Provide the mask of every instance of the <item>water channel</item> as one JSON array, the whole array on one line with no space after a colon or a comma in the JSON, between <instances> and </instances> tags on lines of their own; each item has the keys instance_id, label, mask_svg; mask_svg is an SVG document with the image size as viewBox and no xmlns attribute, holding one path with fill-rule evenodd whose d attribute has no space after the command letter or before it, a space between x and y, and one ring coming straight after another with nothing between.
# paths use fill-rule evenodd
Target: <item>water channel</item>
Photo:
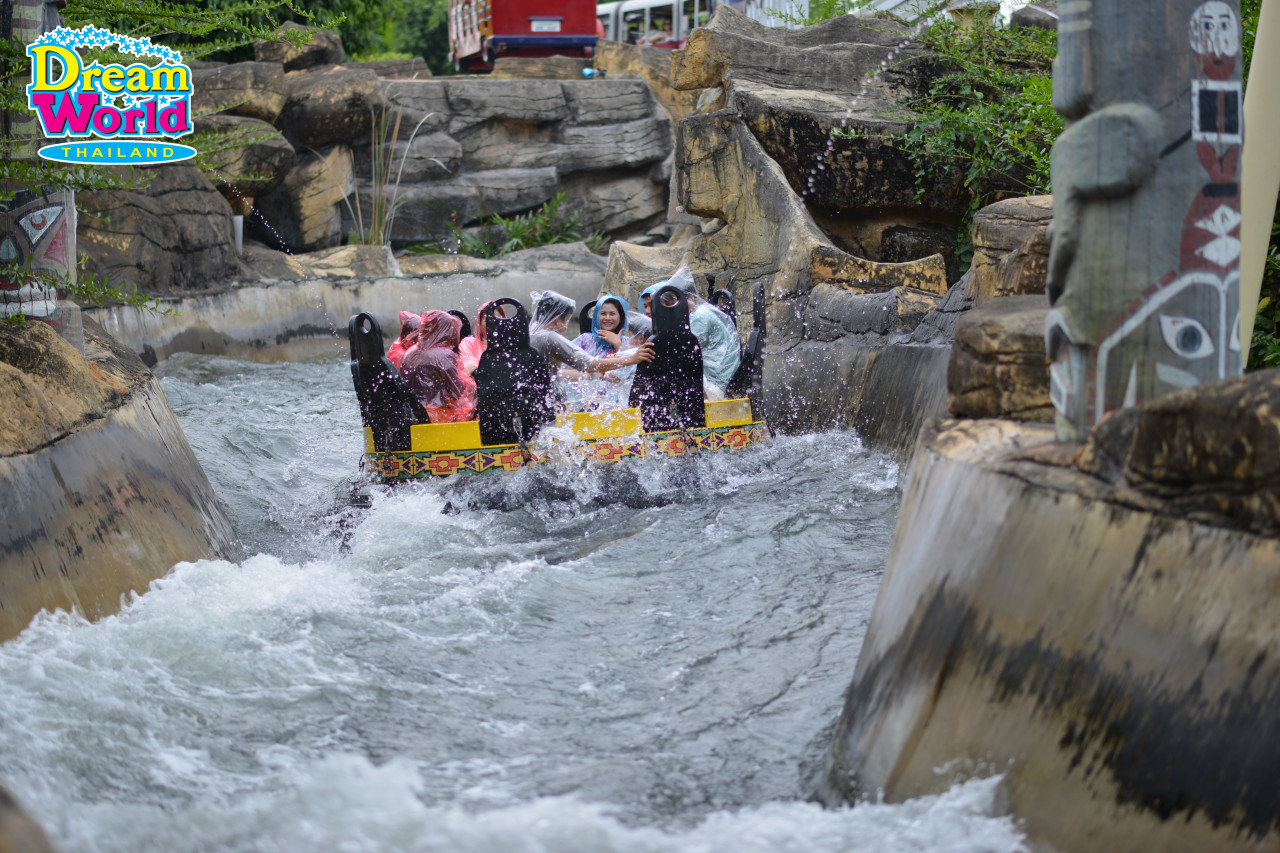
<instances>
[{"instance_id":1,"label":"water channel","mask_svg":"<svg viewBox=\"0 0 1280 853\"><path fill-rule=\"evenodd\" d=\"M686 851L1013 851L1026 843L1012 819L996 814L996 780L964 782L933 798L826 811L806 801L853 670L889 547L899 501L897 465L847 432L782 438L744 453L685 460L637 460L591 469L556 468L372 489L372 506L354 508L348 499L362 439L345 360L271 365L179 354L156 369L196 453L230 510L246 553L240 561L185 563L114 617L92 625L68 614L46 615L0 652L0 777L66 851Z\"/></svg>"}]
</instances>

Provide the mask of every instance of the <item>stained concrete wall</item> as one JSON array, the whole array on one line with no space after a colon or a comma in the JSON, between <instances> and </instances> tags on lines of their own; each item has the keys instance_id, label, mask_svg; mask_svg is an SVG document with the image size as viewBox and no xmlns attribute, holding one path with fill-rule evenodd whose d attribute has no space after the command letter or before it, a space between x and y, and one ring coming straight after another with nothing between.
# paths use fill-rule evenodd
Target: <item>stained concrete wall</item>
<instances>
[{"instance_id":1,"label":"stained concrete wall","mask_svg":"<svg viewBox=\"0 0 1280 853\"><path fill-rule=\"evenodd\" d=\"M1032 839L1062 851L1274 850L1280 847L1280 791L1274 782L1280 754L1275 718L1280 696L1280 539L1251 530L1268 528L1274 494L1275 417L1245 396L1225 397L1223 428L1234 421L1243 441L1229 452L1254 464L1211 465L1214 449L1192 439L1196 424L1215 423L1190 396L1177 413L1142 413L1156 431L1144 441L1142 427L1094 447L1056 445L1051 427L1002 421L955 421L914 457L889 561L832 748L821 796L832 804L876 791L895 801L945 789L960 777L1003 773L1007 802ZM1215 477L1224 496L1234 485L1260 497L1248 512L1204 494L1191 510L1161 495L1200 494ZM1164 479L1146 471L1153 458Z\"/></svg>"}]
</instances>

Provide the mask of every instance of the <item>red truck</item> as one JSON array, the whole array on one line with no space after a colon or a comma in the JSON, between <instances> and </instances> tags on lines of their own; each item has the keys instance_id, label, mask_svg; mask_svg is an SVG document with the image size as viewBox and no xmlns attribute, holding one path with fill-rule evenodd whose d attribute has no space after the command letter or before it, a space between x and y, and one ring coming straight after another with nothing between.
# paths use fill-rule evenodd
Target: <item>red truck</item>
<instances>
[{"instance_id":1,"label":"red truck","mask_svg":"<svg viewBox=\"0 0 1280 853\"><path fill-rule=\"evenodd\" d=\"M589 58L593 56L598 35L595 0L449 0L449 32L452 57L459 70L468 72L490 70L499 55L541 57L559 55Z\"/></svg>"}]
</instances>

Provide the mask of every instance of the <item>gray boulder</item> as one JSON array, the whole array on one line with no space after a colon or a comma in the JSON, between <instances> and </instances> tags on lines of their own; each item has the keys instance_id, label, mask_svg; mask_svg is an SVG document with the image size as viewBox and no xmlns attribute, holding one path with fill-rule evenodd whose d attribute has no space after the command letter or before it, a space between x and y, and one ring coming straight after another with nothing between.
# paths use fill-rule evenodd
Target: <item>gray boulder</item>
<instances>
[{"instance_id":1,"label":"gray boulder","mask_svg":"<svg viewBox=\"0 0 1280 853\"><path fill-rule=\"evenodd\" d=\"M314 148L334 143L348 143L354 140L368 138L382 114L385 103L384 89L374 71L339 67L329 67L321 69L295 72L285 75L289 95L276 124L295 149Z\"/></svg>"},{"instance_id":2,"label":"gray boulder","mask_svg":"<svg viewBox=\"0 0 1280 853\"><path fill-rule=\"evenodd\" d=\"M1039 2L1027 5L1014 11L1011 16L1010 21L1011 26L1033 27L1056 31L1058 22L1058 5L1056 0L1047 0L1047 2Z\"/></svg>"},{"instance_id":3,"label":"gray boulder","mask_svg":"<svg viewBox=\"0 0 1280 853\"><path fill-rule=\"evenodd\" d=\"M286 71L301 70L320 66L340 64L344 59L344 52L339 33L331 30L311 30L312 35L311 40L297 47L281 42L269 41L259 41L254 44L255 59L261 62L272 62L281 63ZM295 22L285 22L277 32L306 31L310 29Z\"/></svg>"},{"instance_id":4,"label":"gray boulder","mask_svg":"<svg viewBox=\"0 0 1280 853\"><path fill-rule=\"evenodd\" d=\"M401 185L449 178L457 174L462 165L463 148L456 140L444 133L420 133L409 140L402 122L400 137L393 145L389 144L383 146L383 169L390 167L389 179L392 184L399 180ZM353 146L357 176L371 180L375 178L372 144Z\"/></svg>"},{"instance_id":5,"label":"gray boulder","mask_svg":"<svg viewBox=\"0 0 1280 853\"><path fill-rule=\"evenodd\" d=\"M448 128L451 111L443 80L435 80L382 81L382 92L390 120L399 114L402 127L407 128L410 134L417 127L422 131L432 131Z\"/></svg>"},{"instance_id":6,"label":"gray boulder","mask_svg":"<svg viewBox=\"0 0 1280 853\"><path fill-rule=\"evenodd\" d=\"M372 70L379 78L406 80L429 78L433 76L423 57L414 57L407 60L390 60L356 63L351 63L349 67L359 69Z\"/></svg>"},{"instance_id":7,"label":"gray boulder","mask_svg":"<svg viewBox=\"0 0 1280 853\"><path fill-rule=\"evenodd\" d=\"M561 82L552 80L515 80L498 85L484 79L456 79L445 83L449 107L453 113L450 129L452 133L490 119L542 122L559 122L568 118L569 110Z\"/></svg>"},{"instance_id":8,"label":"gray boulder","mask_svg":"<svg viewBox=\"0 0 1280 853\"><path fill-rule=\"evenodd\" d=\"M276 188L260 197L255 202L255 216L247 225L250 235L272 247L294 252L313 251L338 245L342 240L342 212L339 208L352 191L354 183L353 160L350 148L344 145L334 145L314 151L301 152L296 163Z\"/></svg>"},{"instance_id":9,"label":"gray boulder","mask_svg":"<svg viewBox=\"0 0 1280 853\"><path fill-rule=\"evenodd\" d=\"M559 187L558 175L552 166L536 169L511 169L464 173L452 179L425 184L402 184L398 187L388 186L382 188L383 198L397 205L394 223L390 236L392 245L398 247L420 242L433 242L449 235L448 223L463 225L475 223L493 214L509 214L536 208L551 198ZM348 232L357 227L353 211L371 211L374 204L374 188L371 182L362 180L357 183L357 196L342 211L346 219L343 227Z\"/></svg>"},{"instance_id":10,"label":"gray boulder","mask_svg":"<svg viewBox=\"0 0 1280 853\"><path fill-rule=\"evenodd\" d=\"M260 62L245 62L198 69L193 68L192 75L193 88L192 107L196 114L222 112L254 118L274 124L284 106L288 94L284 71L280 63Z\"/></svg>"},{"instance_id":11,"label":"gray boulder","mask_svg":"<svg viewBox=\"0 0 1280 853\"><path fill-rule=\"evenodd\" d=\"M87 273L108 276L113 285L136 285L145 292L163 293L200 288L236 276L241 270L233 245L230 207L197 166L182 162L141 170L150 183L145 191L105 191L99 194L81 193L76 200L81 214L77 234L78 254Z\"/></svg>"},{"instance_id":12,"label":"gray boulder","mask_svg":"<svg viewBox=\"0 0 1280 853\"><path fill-rule=\"evenodd\" d=\"M649 117L654 111L655 101L647 85L642 80L606 78L602 80L564 81L562 88L573 124L581 126L605 124L641 120Z\"/></svg>"},{"instance_id":13,"label":"gray boulder","mask_svg":"<svg viewBox=\"0 0 1280 853\"><path fill-rule=\"evenodd\" d=\"M841 15L820 24L796 30L762 25L727 6L720 6L710 26L693 30L684 49L672 57L671 86L680 91L722 86L728 79L760 83L778 88L809 89L852 95L859 92L864 77L882 67L892 49L899 60L919 53L921 47L912 40L912 28L897 21Z\"/></svg>"}]
</instances>

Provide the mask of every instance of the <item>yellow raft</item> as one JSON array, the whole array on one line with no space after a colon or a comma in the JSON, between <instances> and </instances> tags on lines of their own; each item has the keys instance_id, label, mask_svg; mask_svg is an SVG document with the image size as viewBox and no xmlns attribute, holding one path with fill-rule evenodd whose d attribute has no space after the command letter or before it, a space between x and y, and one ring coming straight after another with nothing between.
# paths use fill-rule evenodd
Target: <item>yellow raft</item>
<instances>
[{"instance_id":1,"label":"yellow raft","mask_svg":"<svg viewBox=\"0 0 1280 853\"><path fill-rule=\"evenodd\" d=\"M764 421L753 420L750 399L742 398L706 403L706 427L642 434L639 408L557 416L556 427L570 427L574 439L555 442L551 448L532 448L520 445L482 445L478 421L410 426L411 449L404 451L379 452L375 449L372 429L365 427L364 470L388 483L463 473L479 474L494 471L513 471L528 465L573 459L581 464L614 462L633 457L679 457L694 453L736 451L765 440L769 434Z\"/></svg>"}]
</instances>

